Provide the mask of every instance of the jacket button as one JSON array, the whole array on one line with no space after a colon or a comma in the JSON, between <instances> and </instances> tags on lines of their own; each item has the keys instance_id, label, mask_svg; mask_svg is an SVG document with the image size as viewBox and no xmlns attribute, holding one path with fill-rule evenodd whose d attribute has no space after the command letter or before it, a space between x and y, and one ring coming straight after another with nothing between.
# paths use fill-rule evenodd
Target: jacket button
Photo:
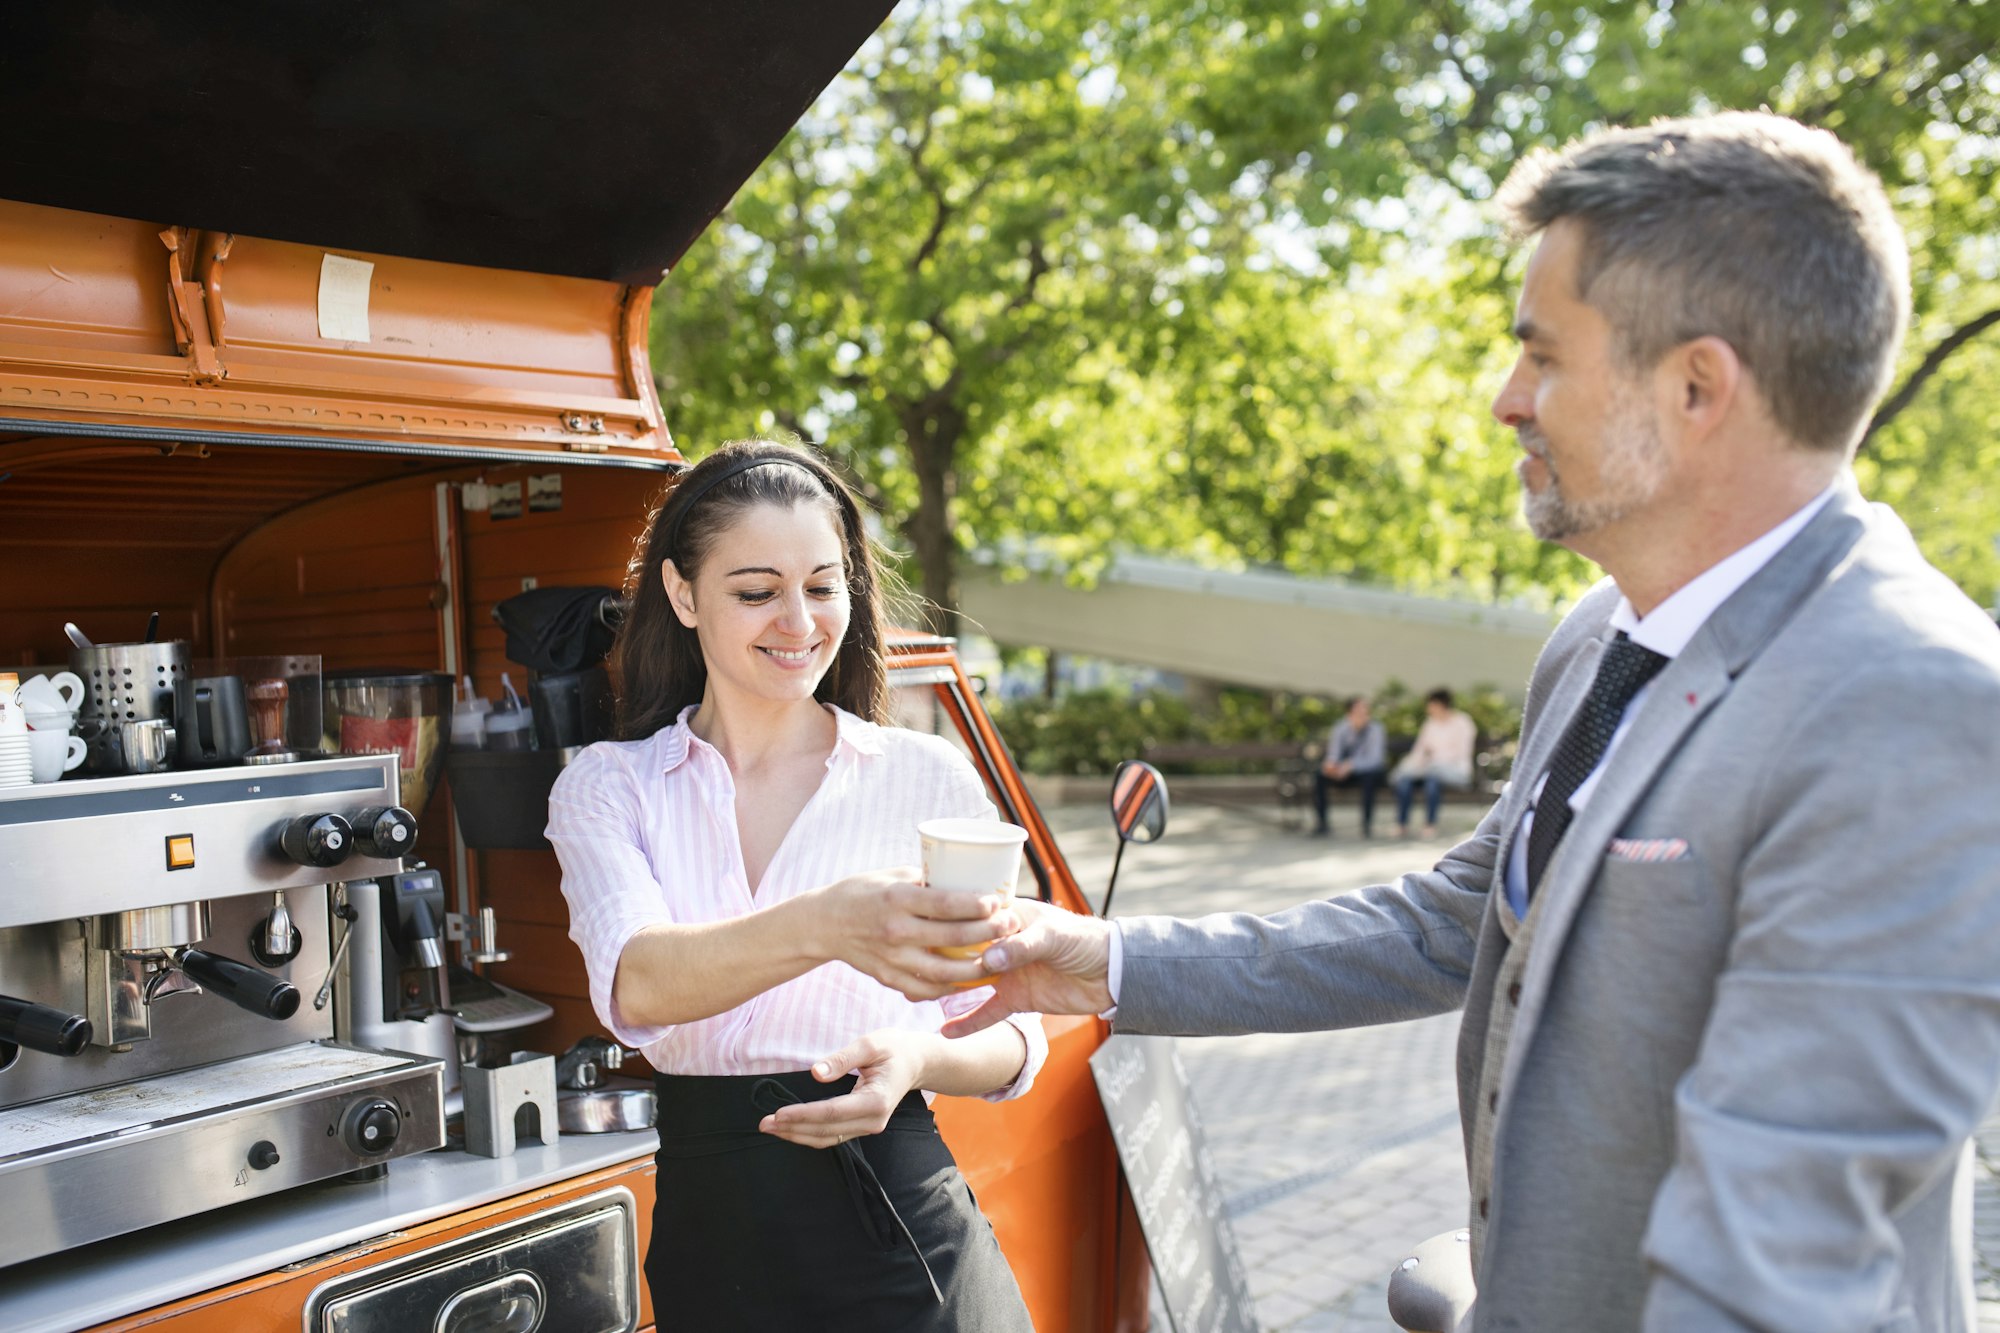
<instances>
[{"instance_id":1,"label":"jacket button","mask_svg":"<svg viewBox=\"0 0 2000 1333\"><path fill-rule=\"evenodd\" d=\"M1511 984L1507 993L1510 1004L1518 1007L1522 988L1518 981Z\"/></svg>"},{"instance_id":2,"label":"jacket button","mask_svg":"<svg viewBox=\"0 0 2000 1333\"><path fill-rule=\"evenodd\" d=\"M1478 1205L1478 1210L1480 1218L1484 1220L1488 1217L1489 1209L1489 1199L1483 1196Z\"/></svg>"},{"instance_id":3,"label":"jacket button","mask_svg":"<svg viewBox=\"0 0 2000 1333\"><path fill-rule=\"evenodd\" d=\"M1489 1111L1497 1111L1497 1090L1489 1092Z\"/></svg>"}]
</instances>

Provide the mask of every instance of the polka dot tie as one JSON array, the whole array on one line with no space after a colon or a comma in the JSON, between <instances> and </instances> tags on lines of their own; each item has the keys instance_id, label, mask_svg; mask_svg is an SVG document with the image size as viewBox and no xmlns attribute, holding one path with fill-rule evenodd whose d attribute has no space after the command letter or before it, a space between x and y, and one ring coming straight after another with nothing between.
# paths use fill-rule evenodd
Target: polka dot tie
<instances>
[{"instance_id":1,"label":"polka dot tie","mask_svg":"<svg viewBox=\"0 0 2000 1333\"><path fill-rule=\"evenodd\" d=\"M1587 697L1557 744L1541 795L1536 802L1528 849L1528 889L1532 896L1572 819L1570 798L1600 762L1631 700L1663 667L1669 658L1632 642L1622 630L1606 648Z\"/></svg>"}]
</instances>

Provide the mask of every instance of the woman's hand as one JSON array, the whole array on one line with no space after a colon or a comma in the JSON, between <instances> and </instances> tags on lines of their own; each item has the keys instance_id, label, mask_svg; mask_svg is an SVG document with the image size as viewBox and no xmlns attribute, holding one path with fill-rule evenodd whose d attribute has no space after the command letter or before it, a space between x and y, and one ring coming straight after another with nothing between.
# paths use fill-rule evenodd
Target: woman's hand
<instances>
[{"instance_id":1,"label":"woman's hand","mask_svg":"<svg viewBox=\"0 0 2000 1333\"><path fill-rule=\"evenodd\" d=\"M903 1096L923 1083L927 1051L941 1040L933 1035L892 1029L869 1033L812 1066L813 1076L822 1083L832 1082L851 1072L857 1077L855 1087L846 1094L820 1101L787 1105L760 1121L760 1131L812 1148L829 1148L852 1138L882 1132Z\"/></svg>"},{"instance_id":2,"label":"woman's hand","mask_svg":"<svg viewBox=\"0 0 2000 1333\"><path fill-rule=\"evenodd\" d=\"M986 975L977 955L956 960L932 952L939 947L987 945L1019 928L1005 896L933 889L922 885L920 868L909 866L854 875L801 896L812 917L809 929L814 950L825 959L842 961L878 981L917 1000L936 999L965 984L982 982Z\"/></svg>"}]
</instances>

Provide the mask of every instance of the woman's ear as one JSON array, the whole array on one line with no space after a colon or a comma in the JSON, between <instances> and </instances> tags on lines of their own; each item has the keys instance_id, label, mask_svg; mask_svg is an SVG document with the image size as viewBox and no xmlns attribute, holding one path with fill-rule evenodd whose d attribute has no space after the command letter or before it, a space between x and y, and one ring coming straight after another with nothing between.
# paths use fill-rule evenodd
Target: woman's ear
<instances>
[{"instance_id":1,"label":"woman's ear","mask_svg":"<svg viewBox=\"0 0 2000 1333\"><path fill-rule=\"evenodd\" d=\"M697 629L697 625L692 582L681 576L674 561L669 559L662 562L661 575L669 603L680 622L688 629Z\"/></svg>"}]
</instances>

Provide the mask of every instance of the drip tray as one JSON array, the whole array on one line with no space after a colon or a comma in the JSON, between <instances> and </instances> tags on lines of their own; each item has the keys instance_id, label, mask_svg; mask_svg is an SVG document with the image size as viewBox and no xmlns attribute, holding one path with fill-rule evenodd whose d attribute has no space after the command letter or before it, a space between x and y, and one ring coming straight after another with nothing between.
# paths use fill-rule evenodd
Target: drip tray
<instances>
[{"instance_id":1,"label":"drip tray","mask_svg":"<svg viewBox=\"0 0 2000 1333\"><path fill-rule=\"evenodd\" d=\"M353 1171L374 1169L395 1158L443 1146L442 1060L325 1041L307 1043L7 1109L0 1116L0 1257L1 1266Z\"/></svg>"}]
</instances>

